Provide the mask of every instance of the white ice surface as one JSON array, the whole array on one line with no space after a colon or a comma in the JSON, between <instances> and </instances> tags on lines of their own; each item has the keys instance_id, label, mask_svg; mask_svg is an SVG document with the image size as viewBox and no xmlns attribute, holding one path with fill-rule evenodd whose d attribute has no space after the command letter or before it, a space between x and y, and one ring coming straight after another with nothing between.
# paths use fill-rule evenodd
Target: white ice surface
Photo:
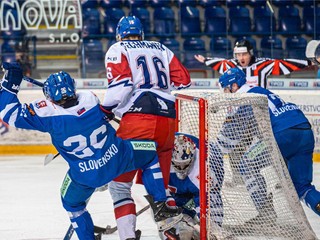
<instances>
[{"instance_id":1,"label":"white ice surface","mask_svg":"<svg viewBox=\"0 0 320 240\"><path fill-rule=\"evenodd\" d=\"M60 156L44 168L43 162L45 156L22 156L2 157L0 159L0 240L12 240L63 239L64 236L70 224L68 217L61 204L59 192L61 184L67 169L67 164ZM115 226L112 202L108 191L95 193L88 204L88 208L96 225L103 226L108 225ZM156 226L151 217L149 210L139 216L137 224L138 228L142 230L142 239L158 239L157 234ZM146 205L147 203L143 196L145 193L143 186L135 185L132 191L138 210ZM320 240L320 217L303 205L311 225ZM314 164L314 183L320 190L320 164ZM118 239L117 232L111 235L105 235L103 239ZM72 239L77 239L75 235Z\"/></svg>"}]
</instances>

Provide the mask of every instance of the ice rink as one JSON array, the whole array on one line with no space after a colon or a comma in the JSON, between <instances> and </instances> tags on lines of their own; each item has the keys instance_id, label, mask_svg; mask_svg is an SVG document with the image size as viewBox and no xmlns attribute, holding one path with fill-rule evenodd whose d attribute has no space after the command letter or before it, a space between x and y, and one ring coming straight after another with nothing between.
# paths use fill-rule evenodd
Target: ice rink
<instances>
[{"instance_id":1,"label":"ice rink","mask_svg":"<svg viewBox=\"0 0 320 240\"><path fill-rule=\"evenodd\" d=\"M12 240L63 239L64 236L70 224L68 217L61 204L59 192L60 186L67 169L67 163L61 158L57 158L47 166L43 166L44 156L8 156L0 158L0 229L0 240ZM109 193L109 191L95 193L89 203L88 208L93 218L95 225L104 226L108 225L115 226L112 203ZM142 239L158 239L156 227L148 210L138 217L137 226L142 232ZM142 186L135 185L132 191L138 210L145 206L147 203L143 196L145 192ZM320 217L307 208L303 205L308 218L313 229L316 233L320 240ZM314 165L314 183L320 190L320 162ZM111 235L104 235L103 239L118 239L117 232ZM78 239L74 235L72 239Z\"/></svg>"}]
</instances>

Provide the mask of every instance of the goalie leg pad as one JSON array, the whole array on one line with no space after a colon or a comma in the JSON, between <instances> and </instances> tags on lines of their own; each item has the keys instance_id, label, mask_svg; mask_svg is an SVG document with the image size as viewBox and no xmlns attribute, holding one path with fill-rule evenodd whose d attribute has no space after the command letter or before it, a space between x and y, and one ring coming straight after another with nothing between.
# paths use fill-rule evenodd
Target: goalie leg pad
<instances>
[{"instance_id":1,"label":"goalie leg pad","mask_svg":"<svg viewBox=\"0 0 320 240\"><path fill-rule=\"evenodd\" d=\"M190 226L187 222L183 221L180 221L177 225L177 227L179 231L179 235L181 239L185 240L189 240L193 239L194 233L195 230L193 226Z\"/></svg>"},{"instance_id":2,"label":"goalie leg pad","mask_svg":"<svg viewBox=\"0 0 320 240\"><path fill-rule=\"evenodd\" d=\"M159 232L162 232L170 229L174 227L176 227L177 224L182 220L183 216L183 214L179 214L179 215L174 217L168 218L164 220L157 222L157 224Z\"/></svg>"}]
</instances>

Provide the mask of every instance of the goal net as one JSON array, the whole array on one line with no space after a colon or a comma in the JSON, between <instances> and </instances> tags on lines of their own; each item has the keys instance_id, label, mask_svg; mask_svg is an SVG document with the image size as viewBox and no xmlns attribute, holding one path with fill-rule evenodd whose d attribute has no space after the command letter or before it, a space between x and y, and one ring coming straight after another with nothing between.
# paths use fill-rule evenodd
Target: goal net
<instances>
[{"instance_id":1,"label":"goal net","mask_svg":"<svg viewBox=\"0 0 320 240\"><path fill-rule=\"evenodd\" d=\"M200 138L200 201L201 215L200 219L201 239L296 239L317 239L307 219L296 192L284 161L280 153L272 132L269 115L267 97L257 94L229 94L206 92L197 92L185 91L184 94L176 94L177 100L177 131L193 135Z\"/></svg>"}]
</instances>

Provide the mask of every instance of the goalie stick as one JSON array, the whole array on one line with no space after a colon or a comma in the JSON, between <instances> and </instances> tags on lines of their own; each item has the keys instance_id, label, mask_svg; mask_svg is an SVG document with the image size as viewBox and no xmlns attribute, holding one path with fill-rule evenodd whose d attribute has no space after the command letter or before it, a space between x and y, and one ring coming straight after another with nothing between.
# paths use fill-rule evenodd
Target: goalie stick
<instances>
[{"instance_id":1,"label":"goalie stick","mask_svg":"<svg viewBox=\"0 0 320 240\"><path fill-rule=\"evenodd\" d=\"M106 228L105 228L97 226L94 226L94 233L101 234L106 234L108 235L113 233L117 231L117 226L112 227L109 225L108 224ZM71 223L63 240L70 240L74 232L74 230L72 226L72 224ZM137 216L141 215L143 213L150 208L150 205L148 204L137 212L136 215Z\"/></svg>"}]
</instances>

